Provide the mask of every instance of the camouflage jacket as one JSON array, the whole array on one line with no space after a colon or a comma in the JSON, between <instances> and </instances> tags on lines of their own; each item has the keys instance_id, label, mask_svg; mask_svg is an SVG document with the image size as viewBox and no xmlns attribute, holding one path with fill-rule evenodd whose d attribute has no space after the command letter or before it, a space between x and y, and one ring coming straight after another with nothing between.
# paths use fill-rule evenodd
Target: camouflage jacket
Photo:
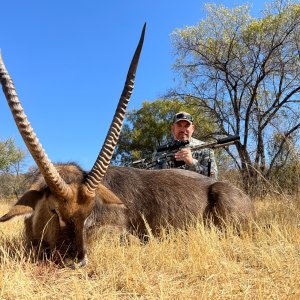
<instances>
[{"instance_id":1,"label":"camouflage jacket","mask_svg":"<svg viewBox=\"0 0 300 300\"><path fill-rule=\"evenodd\" d=\"M214 151L211 149L204 149L192 151L193 162L192 165L187 165L181 162L170 161L163 157L160 157L161 153L157 152L153 152L153 161L158 162L154 165L154 169L177 168L182 168L188 170L197 172L206 176L208 176L209 160L211 165L210 171L211 176L217 180L218 172L215 160ZM192 137L188 146L191 147L197 146L203 144L203 142Z\"/></svg>"}]
</instances>

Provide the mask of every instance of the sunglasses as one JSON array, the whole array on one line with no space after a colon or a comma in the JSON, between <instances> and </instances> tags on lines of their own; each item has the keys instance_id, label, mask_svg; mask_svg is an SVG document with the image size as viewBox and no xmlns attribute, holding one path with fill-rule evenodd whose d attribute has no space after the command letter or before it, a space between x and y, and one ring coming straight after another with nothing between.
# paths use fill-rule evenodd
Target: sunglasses
<instances>
[{"instance_id":1,"label":"sunglasses","mask_svg":"<svg viewBox=\"0 0 300 300\"><path fill-rule=\"evenodd\" d=\"M193 123L193 117L191 115L182 113L178 113L180 114L176 114L174 117L173 122L174 124L177 120L182 119L187 120Z\"/></svg>"}]
</instances>

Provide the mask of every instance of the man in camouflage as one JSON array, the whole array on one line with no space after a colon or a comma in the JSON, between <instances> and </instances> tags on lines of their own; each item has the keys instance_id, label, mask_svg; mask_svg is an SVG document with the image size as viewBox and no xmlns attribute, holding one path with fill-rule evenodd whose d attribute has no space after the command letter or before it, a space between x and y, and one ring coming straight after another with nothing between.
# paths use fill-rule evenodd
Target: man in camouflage
<instances>
[{"instance_id":1,"label":"man in camouflage","mask_svg":"<svg viewBox=\"0 0 300 300\"><path fill-rule=\"evenodd\" d=\"M205 143L192 137L195 129L195 125L193 123L193 119L191 115L185 112L179 112L174 116L173 120L172 129L173 137L174 141L189 141L188 147L184 147L175 153L175 161L170 163L167 159L161 158L158 160L160 153L156 151L153 155L153 160L158 162L154 167L155 169L172 168L183 168L187 170L194 171L204 175L212 177L217 179L218 173L217 167L215 161L214 154L213 150L209 149L204 149L193 151L191 151L191 147L197 146Z\"/></svg>"}]
</instances>

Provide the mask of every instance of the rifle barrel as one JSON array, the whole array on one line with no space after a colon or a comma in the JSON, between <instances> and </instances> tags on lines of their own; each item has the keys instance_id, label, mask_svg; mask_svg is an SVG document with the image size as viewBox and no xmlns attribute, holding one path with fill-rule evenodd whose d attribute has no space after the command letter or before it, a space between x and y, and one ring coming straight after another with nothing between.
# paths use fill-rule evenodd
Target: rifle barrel
<instances>
[{"instance_id":1,"label":"rifle barrel","mask_svg":"<svg viewBox=\"0 0 300 300\"><path fill-rule=\"evenodd\" d=\"M207 148L213 149L230 145L234 144L234 143L240 139L240 136L238 135L232 135L234 136L229 136L225 138L219 139L215 142L211 142L205 143L202 144L197 146L191 147L191 151L194 151Z\"/></svg>"},{"instance_id":2,"label":"rifle barrel","mask_svg":"<svg viewBox=\"0 0 300 300\"><path fill-rule=\"evenodd\" d=\"M229 142L234 142L240 139L240 136L238 135L230 135L230 136L220 139L217 140L217 143L220 144L227 144Z\"/></svg>"}]
</instances>

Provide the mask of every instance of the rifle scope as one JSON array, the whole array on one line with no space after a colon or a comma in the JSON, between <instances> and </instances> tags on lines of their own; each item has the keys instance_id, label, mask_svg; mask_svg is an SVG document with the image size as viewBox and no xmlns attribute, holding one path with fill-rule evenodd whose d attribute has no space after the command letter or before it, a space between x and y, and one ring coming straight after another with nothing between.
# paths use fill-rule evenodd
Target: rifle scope
<instances>
[{"instance_id":1,"label":"rifle scope","mask_svg":"<svg viewBox=\"0 0 300 300\"><path fill-rule=\"evenodd\" d=\"M174 143L164 145L157 147L156 151L158 152L167 151L171 151L176 150L189 144L189 141L183 141L177 140L173 142Z\"/></svg>"}]
</instances>

